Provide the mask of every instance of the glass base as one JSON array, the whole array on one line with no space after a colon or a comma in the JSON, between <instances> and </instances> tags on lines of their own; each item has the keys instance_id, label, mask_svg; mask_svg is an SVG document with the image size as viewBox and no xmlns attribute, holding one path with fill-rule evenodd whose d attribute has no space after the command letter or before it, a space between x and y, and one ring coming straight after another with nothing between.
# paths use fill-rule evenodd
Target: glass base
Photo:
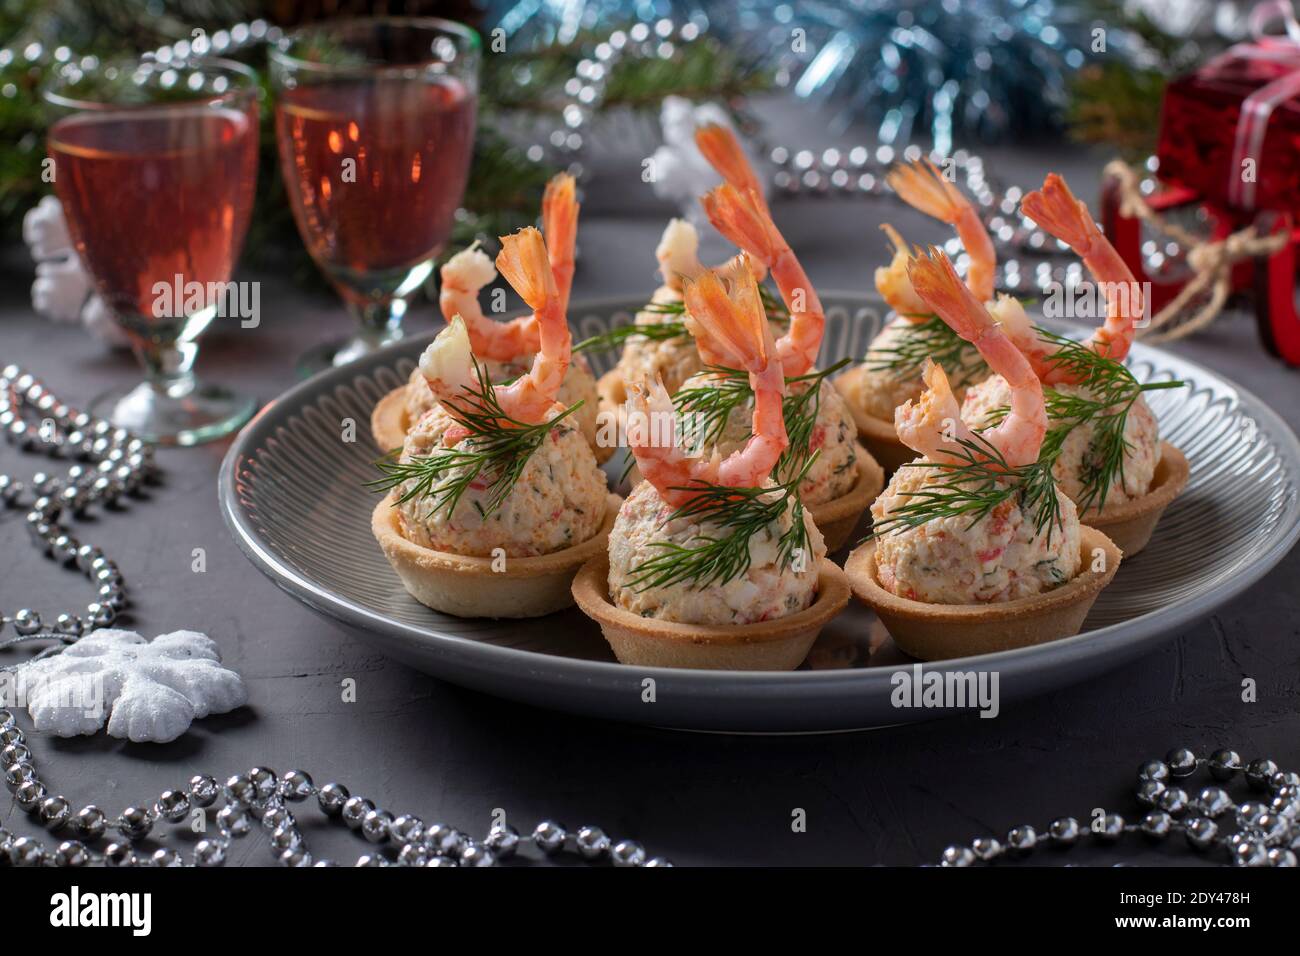
<instances>
[{"instance_id":1,"label":"glass base","mask_svg":"<svg viewBox=\"0 0 1300 956\"><path fill-rule=\"evenodd\" d=\"M325 370L347 364L393 342L401 340L404 336L403 330L399 327L384 330L384 335L359 335L347 340L340 340L324 343L309 350L300 356L296 364L296 372L300 378L306 378Z\"/></svg>"},{"instance_id":2,"label":"glass base","mask_svg":"<svg viewBox=\"0 0 1300 956\"><path fill-rule=\"evenodd\" d=\"M147 441L167 445L190 446L221 438L237 430L250 419L259 406L255 399L228 391L223 388L185 380L165 389L145 382L127 390L114 390L100 395L91 402L90 412L132 432Z\"/></svg>"}]
</instances>

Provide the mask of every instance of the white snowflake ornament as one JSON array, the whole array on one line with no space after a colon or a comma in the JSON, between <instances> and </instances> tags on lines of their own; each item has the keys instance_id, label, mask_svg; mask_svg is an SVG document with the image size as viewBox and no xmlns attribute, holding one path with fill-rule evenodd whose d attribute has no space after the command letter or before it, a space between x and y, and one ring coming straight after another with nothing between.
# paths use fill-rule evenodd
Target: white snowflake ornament
<instances>
[{"instance_id":1,"label":"white snowflake ornament","mask_svg":"<svg viewBox=\"0 0 1300 956\"><path fill-rule=\"evenodd\" d=\"M166 742L179 738L196 718L227 712L248 703L247 689L237 673L221 666L216 643L201 633L181 630L161 635L150 642L136 632L116 629L98 629L65 649L61 654L33 662L23 670L28 710L36 730L65 737L92 734L105 725L109 735L137 742Z\"/></svg>"},{"instance_id":2,"label":"white snowflake ornament","mask_svg":"<svg viewBox=\"0 0 1300 956\"><path fill-rule=\"evenodd\" d=\"M111 313L101 298L94 293L92 281L74 249L60 202L55 196L45 196L24 216L23 237L36 264L36 278L32 288L33 309L39 314L58 322L81 322L98 338L112 346L129 345L129 340L112 319Z\"/></svg>"}]
</instances>

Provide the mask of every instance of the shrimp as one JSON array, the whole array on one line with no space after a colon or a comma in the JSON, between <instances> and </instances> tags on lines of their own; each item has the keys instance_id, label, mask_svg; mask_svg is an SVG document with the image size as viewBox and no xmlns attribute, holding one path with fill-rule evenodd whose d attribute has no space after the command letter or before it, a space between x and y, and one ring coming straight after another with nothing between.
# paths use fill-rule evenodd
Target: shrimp
<instances>
[{"instance_id":1,"label":"shrimp","mask_svg":"<svg viewBox=\"0 0 1300 956\"><path fill-rule=\"evenodd\" d=\"M502 247L495 266L531 308L539 331L539 348L529 371L508 384L492 386L495 398L505 415L517 421L534 424L542 422L556 405L557 394L571 358L571 340L562 300L547 255L547 248L539 230L529 226L501 239ZM437 401L462 399L480 386L475 369L471 336L464 318L457 314L422 354L419 365L425 380Z\"/></svg>"},{"instance_id":2,"label":"shrimp","mask_svg":"<svg viewBox=\"0 0 1300 956\"><path fill-rule=\"evenodd\" d=\"M744 357L727 347L727 343L710 334L708 327L699 321L687 310L684 314L684 321L695 342L701 357L706 365L737 369L743 368ZM743 252L713 270L728 289L744 283L746 275L754 275L755 265L749 256Z\"/></svg>"},{"instance_id":3,"label":"shrimp","mask_svg":"<svg viewBox=\"0 0 1300 956\"><path fill-rule=\"evenodd\" d=\"M694 278L707 269L699 258L699 236L694 226L686 220L675 218L670 220L656 249L656 256L665 285L677 293L681 293L684 280ZM750 257L748 264L756 279L760 282L766 277L766 267Z\"/></svg>"},{"instance_id":4,"label":"shrimp","mask_svg":"<svg viewBox=\"0 0 1300 956\"><path fill-rule=\"evenodd\" d=\"M1093 334L1085 344L1102 357L1121 362L1132 345L1137 321L1144 315L1144 300L1141 287L1124 261L1098 228L1086 205L1074 197L1062 177L1052 172L1046 178L1041 190L1028 193L1021 201L1021 211L1053 236L1067 244L1080 257L1107 299L1107 318ZM1058 371L1055 377L1058 381L1064 374ZM1054 378L1049 371L1046 381Z\"/></svg>"},{"instance_id":5,"label":"shrimp","mask_svg":"<svg viewBox=\"0 0 1300 956\"><path fill-rule=\"evenodd\" d=\"M716 451L708 458L689 458L679 445L674 404L660 381L630 385L633 421L673 423L669 442L656 441L656 428L629 427L628 444L644 477L652 483L666 502L677 507L687 503L695 496L691 486L708 484L736 488L761 486L789 444L783 414L784 377L770 328L763 310L756 280L748 269L735 270L727 287L718 275L706 270L685 285L687 307L707 336L749 373L749 383L755 394L755 405L751 423L752 435L743 447L722 460Z\"/></svg>"},{"instance_id":6,"label":"shrimp","mask_svg":"<svg viewBox=\"0 0 1300 956\"><path fill-rule=\"evenodd\" d=\"M715 124L709 124L696 129L696 144L706 159L723 178L724 183L704 196L701 201L712 224L729 240L744 250L771 272L791 316L790 329L775 343L788 377L804 375L816 362L824 333L825 317L819 298L797 258L775 225L762 192L761 184L733 131Z\"/></svg>"},{"instance_id":7,"label":"shrimp","mask_svg":"<svg viewBox=\"0 0 1300 956\"><path fill-rule=\"evenodd\" d=\"M889 238L894 248L893 256L888 266L876 268L874 279L877 290L891 308L899 315L915 323L923 321L929 310L927 305L915 292L907 271L911 255L901 235L890 224L883 224L881 228Z\"/></svg>"},{"instance_id":8,"label":"shrimp","mask_svg":"<svg viewBox=\"0 0 1300 956\"><path fill-rule=\"evenodd\" d=\"M483 314L478 293L497 279L497 272L489 256L480 249L477 242L451 257L441 268L440 310L449 323L458 315L464 320L475 355L483 359L506 361L537 352L540 346L541 336L535 316L527 315L503 322L492 319ZM574 271L574 253L579 205L576 201L574 178L566 173L551 178L546 187L542 207L543 228L556 288L561 296L562 310L566 310Z\"/></svg>"},{"instance_id":9,"label":"shrimp","mask_svg":"<svg viewBox=\"0 0 1300 956\"><path fill-rule=\"evenodd\" d=\"M962 282L946 255L932 246L927 257L914 258L908 273L918 294L957 334L974 345L991 369L1005 378L1011 391L1010 410L1000 423L979 433L979 444L988 443L1012 469L1036 461L1048 425L1041 382L1032 365L981 302ZM974 433L960 421L957 404L942 369L930 362L924 371L930 391L917 403L910 401L896 410L895 423L900 440L932 461L958 460L954 441L971 440Z\"/></svg>"},{"instance_id":10,"label":"shrimp","mask_svg":"<svg viewBox=\"0 0 1300 956\"><path fill-rule=\"evenodd\" d=\"M970 291L981 303L992 299L994 293L996 254L991 240L975 209L954 183L950 182L930 161L926 160L897 166L886 177L888 183L905 202L923 213L955 227L957 234L970 258L967 281Z\"/></svg>"},{"instance_id":11,"label":"shrimp","mask_svg":"<svg viewBox=\"0 0 1300 956\"><path fill-rule=\"evenodd\" d=\"M731 184L743 194L755 193L757 205L766 211L768 207L763 197L762 184L751 166L739 141L732 130L718 124L706 124L696 129L694 138L697 146L706 160L723 178L724 182Z\"/></svg>"},{"instance_id":12,"label":"shrimp","mask_svg":"<svg viewBox=\"0 0 1300 956\"><path fill-rule=\"evenodd\" d=\"M664 284L676 292L681 293L684 280L693 278L706 269L698 257L699 237L695 227L685 220L674 218L669 221L655 252Z\"/></svg>"},{"instance_id":13,"label":"shrimp","mask_svg":"<svg viewBox=\"0 0 1300 956\"><path fill-rule=\"evenodd\" d=\"M558 174L549 180L545 188L542 205L542 229L556 286L560 296L563 310L567 312L575 268L576 229L580 206L576 200L576 180L571 174Z\"/></svg>"},{"instance_id":14,"label":"shrimp","mask_svg":"<svg viewBox=\"0 0 1300 956\"><path fill-rule=\"evenodd\" d=\"M751 190L746 196L730 183L725 183L703 196L702 201L711 223L727 238L760 262L771 272L791 316L788 330L776 341L776 351L789 378L806 374L818 358L825 324L824 311L815 290L797 258L776 227L758 193Z\"/></svg>"}]
</instances>

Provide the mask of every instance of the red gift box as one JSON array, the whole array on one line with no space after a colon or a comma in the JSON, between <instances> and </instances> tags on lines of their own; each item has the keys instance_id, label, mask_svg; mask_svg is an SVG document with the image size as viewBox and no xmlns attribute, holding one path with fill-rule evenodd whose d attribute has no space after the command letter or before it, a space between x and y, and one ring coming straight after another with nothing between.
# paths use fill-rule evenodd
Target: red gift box
<instances>
[{"instance_id":1,"label":"red gift box","mask_svg":"<svg viewBox=\"0 0 1300 956\"><path fill-rule=\"evenodd\" d=\"M1170 83L1165 91L1158 148L1159 176L1165 182L1192 190L1204 201L1232 211L1248 213L1261 209L1288 210L1300 216L1300 26L1288 1L1257 5L1251 16L1252 41L1238 44L1193 73ZM1280 20L1286 27L1286 35L1268 35L1267 28Z\"/></svg>"}]
</instances>

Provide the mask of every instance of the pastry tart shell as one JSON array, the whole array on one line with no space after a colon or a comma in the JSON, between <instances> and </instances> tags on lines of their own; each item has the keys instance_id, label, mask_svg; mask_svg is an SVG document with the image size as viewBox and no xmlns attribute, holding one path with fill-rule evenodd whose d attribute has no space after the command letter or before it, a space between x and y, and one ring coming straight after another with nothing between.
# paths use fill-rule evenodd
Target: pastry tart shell
<instances>
[{"instance_id":1,"label":"pastry tart shell","mask_svg":"<svg viewBox=\"0 0 1300 956\"><path fill-rule=\"evenodd\" d=\"M371 429L373 438L380 449L386 452L402 448L407 434L414 423L410 421L406 405L406 385L395 388L385 395L372 409L371 420ZM611 457L616 449L602 447L589 440L598 464L603 463Z\"/></svg>"},{"instance_id":2,"label":"pastry tart shell","mask_svg":"<svg viewBox=\"0 0 1300 956\"><path fill-rule=\"evenodd\" d=\"M410 425L406 407L406 386L402 385L392 390L382 397L372 410L371 419L372 437L379 448L385 452L403 447Z\"/></svg>"},{"instance_id":3,"label":"pastry tart shell","mask_svg":"<svg viewBox=\"0 0 1300 956\"><path fill-rule=\"evenodd\" d=\"M534 618L573 606L572 579L585 562L606 553L608 538L623 500L617 495L608 494L604 520L596 535L578 545L546 555L506 558L504 570L493 570L493 558L460 555L426 548L409 541L402 535L393 492L380 501L372 514L372 531L384 554L411 596L431 609L463 618Z\"/></svg>"},{"instance_id":4,"label":"pastry tart shell","mask_svg":"<svg viewBox=\"0 0 1300 956\"><path fill-rule=\"evenodd\" d=\"M932 661L989 653L1044 643L1077 634L1101 590L1112 580L1121 562L1122 552L1110 538L1095 528L1081 527L1082 569L1073 579L1050 591L1012 601L966 605L951 605L914 601L891 593L880 584L875 561L875 541L869 541L853 551L844 566L854 596L875 611L900 649L919 660ZM1104 570L1093 570L1095 548L1105 553Z\"/></svg>"},{"instance_id":5,"label":"pastry tart shell","mask_svg":"<svg viewBox=\"0 0 1300 956\"><path fill-rule=\"evenodd\" d=\"M885 479L884 470L871 455L859 446L857 459L858 479L853 488L843 496L826 502L807 505L807 509L824 538L828 552L834 552L845 545L863 513L883 490Z\"/></svg>"},{"instance_id":6,"label":"pastry tart shell","mask_svg":"<svg viewBox=\"0 0 1300 956\"><path fill-rule=\"evenodd\" d=\"M619 369L615 367L597 379L597 391L600 401L600 412L602 417L612 415L620 425L619 432L623 432L622 423L623 407L627 399L627 392L625 383Z\"/></svg>"},{"instance_id":7,"label":"pastry tart shell","mask_svg":"<svg viewBox=\"0 0 1300 956\"><path fill-rule=\"evenodd\" d=\"M829 560L821 559L818 574L818 593L812 605L803 611L773 620L743 625L696 625L645 618L616 606L610 599L608 584L609 563L607 554L599 554L584 565L573 582L573 596L580 608L600 625L603 634L620 663L643 666L722 670L787 671L795 669L805 658L820 632L847 604L851 593L843 571Z\"/></svg>"},{"instance_id":8,"label":"pastry tart shell","mask_svg":"<svg viewBox=\"0 0 1300 956\"><path fill-rule=\"evenodd\" d=\"M1161 459L1154 472L1152 486L1146 494L1124 502L1109 504L1101 512L1091 511L1079 514L1082 521L1107 535L1122 551L1126 557L1131 557L1141 551L1148 543L1159 520L1166 509L1185 487L1189 477L1190 467L1185 455L1176 447L1166 441L1161 443Z\"/></svg>"},{"instance_id":9,"label":"pastry tart shell","mask_svg":"<svg viewBox=\"0 0 1300 956\"><path fill-rule=\"evenodd\" d=\"M887 421L868 414L858 408L841 385L844 376L840 376L833 380L854 420L862 443L881 466L887 476L892 474L900 467L918 457L916 452L905 445L898 439L893 420Z\"/></svg>"}]
</instances>

